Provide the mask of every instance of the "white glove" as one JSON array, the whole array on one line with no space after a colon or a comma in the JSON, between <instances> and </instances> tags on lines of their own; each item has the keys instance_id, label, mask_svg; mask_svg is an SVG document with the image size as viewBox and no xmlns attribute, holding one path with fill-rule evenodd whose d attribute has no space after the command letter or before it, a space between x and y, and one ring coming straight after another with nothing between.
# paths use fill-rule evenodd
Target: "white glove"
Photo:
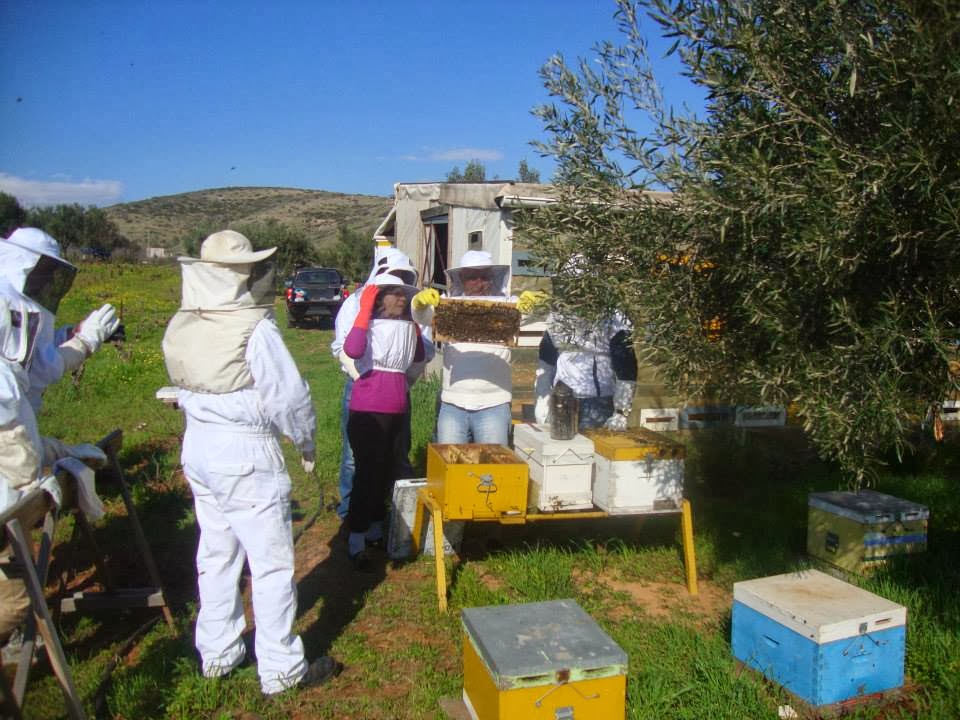
<instances>
[{"instance_id":1,"label":"white glove","mask_svg":"<svg viewBox=\"0 0 960 720\"><path fill-rule=\"evenodd\" d=\"M88 443L84 443L66 447L70 457L85 461L95 461L101 464L106 464L107 457L104 451L95 445Z\"/></svg>"},{"instance_id":2,"label":"white glove","mask_svg":"<svg viewBox=\"0 0 960 720\"><path fill-rule=\"evenodd\" d=\"M75 445L69 445L56 438L45 436L41 438L43 453L43 466L49 467L59 460L66 458L75 458L93 467L98 468L104 466L107 461L107 456L101 449L94 445L87 443Z\"/></svg>"},{"instance_id":3,"label":"white glove","mask_svg":"<svg viewBox=\"0 0 960 720\"><path fill-rule=\"evenodd\" d=\"M307 451L302 453L301 460L301 465L305 473L312 474L315 468L315 455L313 451Z\"/></svg>"},{"instance_id":4,"label":"white glove","mask_svg":"<svg viewBox=\"0 0 960 720\"><path fill-rule=\"evenodd\" d=\"M637 383L630 381L615 380L613 403L615 410L614 414L606 421L604 425L605 429L616 431L623 431L627 429L630 412Z\"/></svg>"},{"instance_id":5,"label":"white glove","mask_svg":"<svg viewBox=\"0 0 960 720\"><path fill-rule=\"evenodd\" d=\"M622 432L626 430L628 426L628 420L627 416L618 410L606 420L603 427L605 429L617 432Z\"/></svg>"},{"instance_id":6,"label":"white glove","mask_svg":"<svg viewBox=\"0 0 960 720\"><path fill-rule=\"evenodd\" d=\"M556 371L555 367L539 359L535 373L534 394L535 398L534 413L536 424L550 424L550 395Z\"/></svg>"},{"instance_id":7,"label":"white glove","mask_svg":"<svg viewBox=\"0 0 960 720\"><path fill-rule=\"evenodd\" d=\"M76 329L75 336L79 337L87 347L91 355L97 351L101 346L119 327L120 321L116 314L116 309L108 303L88 315Z\"/></svg>"},{"instance_id":8,"label":"white glove","mask_svg":"<svg viewBox=\"0 0 960 720\"><path fill-rule=\"evenodd\" d=\"M341 350L338 356L342 369L352 380L356 381L359 377L359 372L356 367L356 361Z\"/></svg>"}]
</instances>

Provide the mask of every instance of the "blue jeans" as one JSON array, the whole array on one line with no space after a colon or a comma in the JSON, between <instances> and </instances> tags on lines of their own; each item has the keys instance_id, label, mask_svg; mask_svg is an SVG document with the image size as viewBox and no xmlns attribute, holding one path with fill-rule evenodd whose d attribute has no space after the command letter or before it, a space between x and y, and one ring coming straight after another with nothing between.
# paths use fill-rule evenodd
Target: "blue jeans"
<instances>
[{"instance_id":1,"label":"blue jeans","mask_svg":"<svg viewBox=\"0 0 960 720\"><path fill-rule=\"evenodd\" d=\"M508 445L508 438L511 421L511 404L507 403L479 410L467 410L445 402L441 402L437 420L437 442L445 444L484 443Z\"/></svg>"},{"instance_id":2,"label":"blue jeans","mask_svg":"<svg viewBox=\"0 0 960 720\"><path fill-rule=\"evenodd\" d=\"M342 448L339 472L338 487L340 499L336 511L341 520L347 516L355 471L355 465L353 453L348 437L347 425L349 417L349 406L354 380L348 376L345 382L342 400L340 422Z\"/></svg>"}]
</instances>

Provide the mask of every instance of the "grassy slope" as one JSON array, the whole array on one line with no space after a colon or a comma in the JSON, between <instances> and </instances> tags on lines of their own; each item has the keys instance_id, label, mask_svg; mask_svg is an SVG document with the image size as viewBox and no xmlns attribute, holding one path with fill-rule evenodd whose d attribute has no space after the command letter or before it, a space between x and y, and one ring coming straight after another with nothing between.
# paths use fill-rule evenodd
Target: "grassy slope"
<instances>
[{"instance_id":1,"label":"grassy slope","mask_svg":"<svg viewBox=\"0 0 960 720\"><path fill-rule=\"evenodd\" d=\"M163 327L178 302L178 279L173 268L87 265L61 311L64 320L79 319L81 307L123 299L129 343L120 351L108 347L88 363L78 385L67 378L47 394L43 430L72 440L93 439L118 426L126 430L124 460L136 482L136 498L182 629L179 638L157 625L116 670L103 715L126 718L227 718L244 709L269 717L388 719L440 717L438 698L460 695L460 607L573 597L608 630L629 654L628 718L720 718L775 717L777 705L792 702L783 690L737 668L729 649L730 592L733 581L787 571L802 565L807 492L836 487L837 476L814 458L795 434L704 432L688 436L687 493L693 504L702 594L696 599L685 595L676 519L548 523L513 529L470 524L451 589L449 614L437 614L431 562L380 564L370 577L353 574L340 544L332 540L338 521L324 512L297 544L301 632L310 655L331 651L347 663L347 671L330 686L268 704L261 700L253 667L220 682L200 678L190 639L195 587L192 555L196 540L189 496L177 467L180 416L152 399L156 388L166 383L158 347ZM960 544L960 503L956 490L960 449L954 444L936 449L930 446L883 477L881 489L928 504L933 512L929 550L862 584L909 607L907 673L916 690L905 706L886 708L883 718L960 717L960 583L956 561ZM341 378L328 351L329 331L285 331L285 337L312 389L318 415L318 483L304 476L287 446L299 529L321 501L335 497ZM102 670L124 637L153 613L114 613L107 617L63 617L61 624L80 690L91 704ZM111 513L96 529L120 574L134 584L145 582L142 569L128 553L129 533L114 491L101 487ZM39 668L28 697L31 718L62 717L59 693L45 668ZM420 458L432 426L435 386L419 384L415 390L415 454ZM51 580L71 565L66 529ZM858 717L880 717L865 710Z\"/></svg>"},{"instance_id":2,"label":"grassy slope","mask_svg":"<svg viewBox=\"0 0 960 720\"><path fill-rule=\"evenodd\" d=\"M393 200L386 197L346 194L302 189L284 188L233 187L205 190L159 197L104 208L108 216L125 236L137 245L176 248L184 236L199 227L216 228L262 222L271 219L304 231L321 246L335 239L338 225L342 223L365 234L371 234L389 210Z\"/></svg>"}]
</instances>

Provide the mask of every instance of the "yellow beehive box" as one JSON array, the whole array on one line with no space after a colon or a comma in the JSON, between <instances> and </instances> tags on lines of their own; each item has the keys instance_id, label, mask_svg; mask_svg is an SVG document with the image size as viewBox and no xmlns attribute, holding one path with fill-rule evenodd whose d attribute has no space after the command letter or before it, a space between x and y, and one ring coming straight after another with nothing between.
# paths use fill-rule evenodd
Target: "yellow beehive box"
<instances>
[{"instance_id":1,"label":"yellow beehive box","mask_svg":"<svg viewBox=\"0 0 960 720\"><path fill-rule=\"evenodd\" d=\"M613 461L682 459L685 453L682 445L654 431L642 428L638 428L620 432L601 430L587 430L583 433L594 442L595 453Z\"/></svg>"},{"instance_id":2,"label":"yellow beehive box","mask_svg":"<svg viewBox=\"0 0 960 720\"><path fill-rule=\"evenodd\" d=\"M472 718L479 720L623 720L625 711L627 655L575 601L569 599L525 604L468 608L461 613L464 636L464 679L463 698Z\"/></svg>"},{"instance_id":3,"label":"yellow beehive box","mask_svg":"<svg viewBox=\"0 0 960 720\"><path fill-rule=\"evenodd\" d=\"M527 505L529 471L527 464L506 447L493 444L429 444L427 454L427 485L430 492L439 503L445 520L462 520L522 517Z\"/></svg>"}]
</instances>

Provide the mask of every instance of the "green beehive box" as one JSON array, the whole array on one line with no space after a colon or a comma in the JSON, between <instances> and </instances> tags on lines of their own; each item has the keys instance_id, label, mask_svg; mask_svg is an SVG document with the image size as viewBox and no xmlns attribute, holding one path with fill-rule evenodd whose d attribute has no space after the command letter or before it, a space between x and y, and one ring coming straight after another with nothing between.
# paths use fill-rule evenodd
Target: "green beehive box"
<instances>
[{"instance_id":1,"label":"green beehive box","mask_svg":"<svg viewBox=\"0 0 960 720\"><path fill-rule=\"evenodd\" d=\"M926 551L929 508L917 503L870 490L855 492L834 491L809 494L808 502L807 553L849 572L862 573L884 563L891 557Z\"/></svg>"}]
</instances>

